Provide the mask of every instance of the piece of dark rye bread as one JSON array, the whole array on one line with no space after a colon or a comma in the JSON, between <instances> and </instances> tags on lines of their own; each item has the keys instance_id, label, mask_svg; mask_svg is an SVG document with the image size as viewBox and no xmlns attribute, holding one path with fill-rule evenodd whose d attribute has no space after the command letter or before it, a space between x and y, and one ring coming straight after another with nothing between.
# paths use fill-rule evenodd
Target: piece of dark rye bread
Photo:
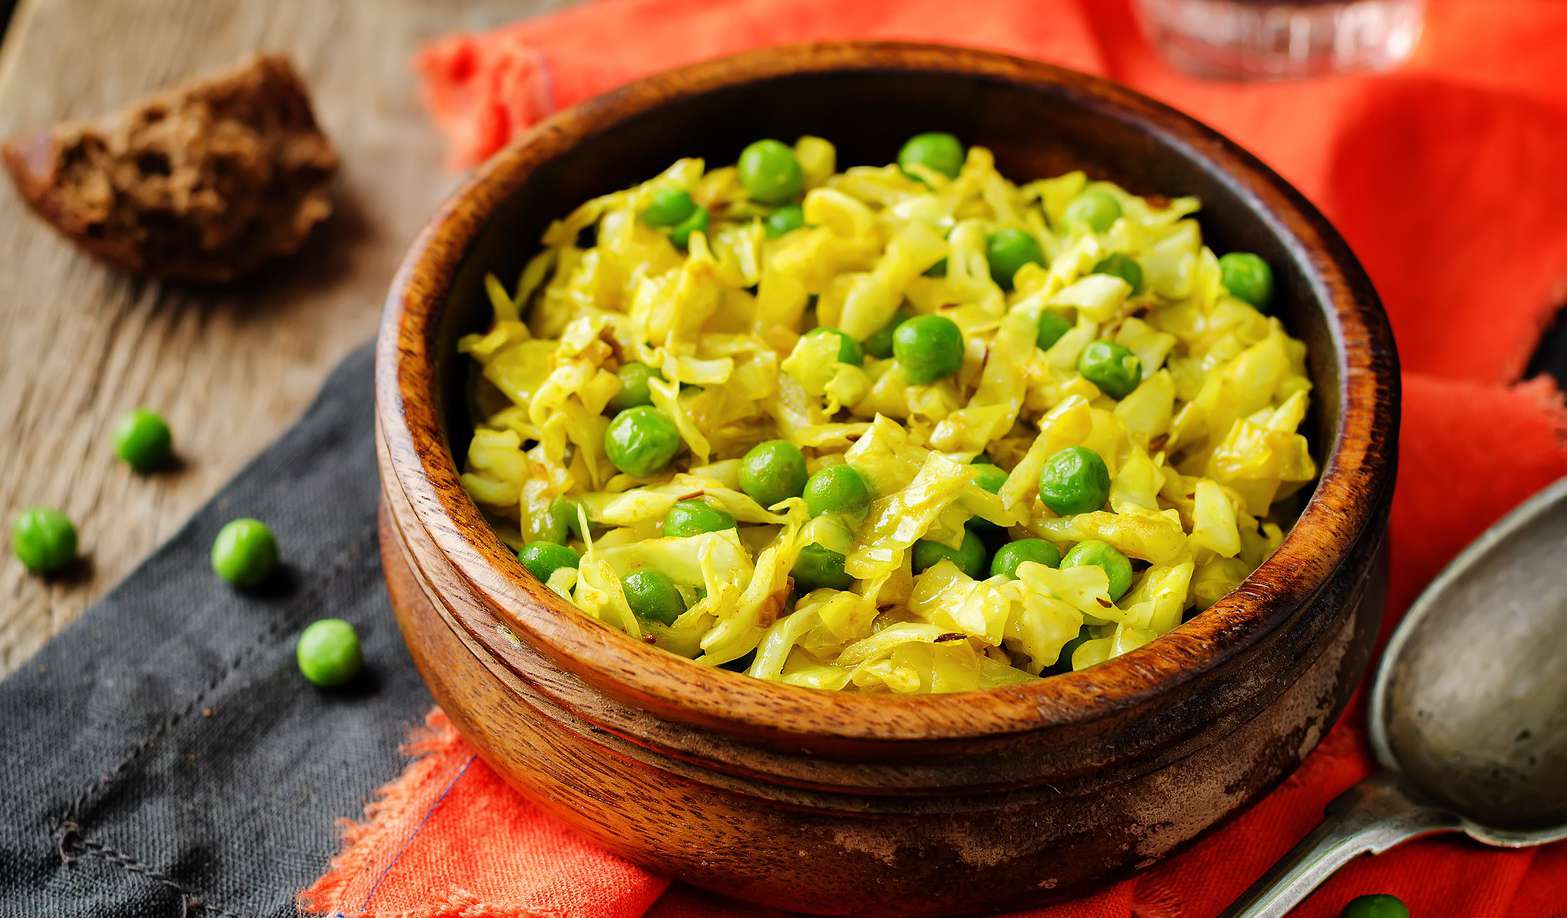
<instances>
[{"instance_id":1,"label":"piece of dark rye bread","mask_svg":"<svg viewBox=\"0 0 1567 918\"><path fill-rule=\"evenodd\" d=\"M221 283L243 274L271 259L297 251L313 228L331 214L329 184L339 165L338 153L316 123L306 88L288 57L259 54L235 69L154 95L97 124L61 124L47 133L5 144L0 152L22 196L37 213L80 246L121 268L175 280Z\"/></svg>"}]
</instances>

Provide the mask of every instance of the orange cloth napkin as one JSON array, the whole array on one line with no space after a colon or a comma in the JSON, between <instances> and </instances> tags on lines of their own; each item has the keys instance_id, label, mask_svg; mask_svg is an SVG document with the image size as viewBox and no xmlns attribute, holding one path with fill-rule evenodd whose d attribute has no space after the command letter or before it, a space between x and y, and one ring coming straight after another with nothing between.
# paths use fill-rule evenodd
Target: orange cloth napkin
<instances>
[{"instance_id":1,"label":"orange cloth napkin","mask_svg":"<svg viewBox=\"0 0 1567 918\"><path fill-rule=\"evenodd\" d=\"M1194 80L1167 69L1137 31L1127 0L741 0L606 0L480 35L458 35L431 44L418 58L427 103L462 166L477 162L547 113L653 71L766 43L856 37L932 40L996 49L1108 75L1189 112L1251 148L1299 187L1334 221L1368 268L1391 314L1405 370L1399 482L1392 512L1393 570L1385 632L1449 557L1520 500L1567 472L1567 410L1550 380L1516 381L1553 307L1567 299L1567 98L1567 2L1434 1L1423 42L1410 62L1393 74L1247 86ZM306 910L349 916L709 916L755 914L757 910L676 885L598 850L506 787L471 751L437 710L407 749L415 760L346 833L345 849L325 876L300 896ZM1215 914L1319 821L1325 803L1371 771L1359 697L1323 743L1279 789L1178 856L1077 902L1032 912L1040 916L1199 916ZM1567 845L1520 851L1485 850L1458 838L1416 841L1341 869L1297 914L1332 917L1354 895L1383 890L1400 896L1416 914L1524 918L1567 914Z\"/></svg>"}]
</instances>

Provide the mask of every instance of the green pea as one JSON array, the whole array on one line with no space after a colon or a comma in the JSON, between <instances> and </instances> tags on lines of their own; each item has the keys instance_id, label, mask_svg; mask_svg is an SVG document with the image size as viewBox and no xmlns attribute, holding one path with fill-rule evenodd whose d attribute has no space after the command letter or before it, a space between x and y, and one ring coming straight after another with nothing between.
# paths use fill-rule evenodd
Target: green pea
<instances>
[{"instance_id":1,"label":"green pea","mask_svg":"<svg viewBox=\"0 0 1567 918\"><path fill-rule=\"evenodd\" d=\"M578 512L580 506L576 501L566 497L559 497L554 500L548 510L546 537L549 541L554 541L564 544L569 536L581 539L585 538Z\"/></svg>"},{"instance_id":2,"label":"green pea","mask_svg":"<svg viewBox=\"0 0 1567 918\"><path fill-rule=\"evenodd\" d=\"M161 416L149 409L136 409L124 416L117 424L113 432L113 444L116 455L138 472L145 473L164 465L171 456L172 439L169 427Z\"/></svg>"},{"instance_id":3,"label":"green pea","mask_svg":"<svg viewBox=\"0 0 1567 918\"><path fill-rule=\"evenodd\" d=\"M320 687L328 688L341 686L354 680L362 670L363 662L361 647L355 630L351 624L339 617L314 621L300 633L296 643L296 661L300 671L308 681Z\"/></svg>"},{"instance_id":4,"label":"green pea","mask_svg":"<svg viewBox=\"0 0 1567 918\"><path fill-rule=\"evenodd\" d=\"M948 257L943 257L924 271L923 275L928 277L939 278L943 278L947 276L949 265Z\"/></svg>"},{"instance_id":5,"label":"green pea","mask_svg":"<svg viewBox=\"0 0 1567 918\"><path fill-rule=\"evenodd\" d=\"M815 543L803 547L790 572L798 592L805 593L817 589L848 590L855 580L845 572L846 559L843 554Z\"/></svg>"},{"instance_id":6,"label":"green pea","mask_svg":"<svg viewBox=\"0 0 1567 918\"><path fill-rule=\"evenodd\" d=\"M778 140L764 139L749 144L740 155L737 166L740 182L749 197L762 204L782 204L798 197L804 189L804 174L791 148Z\"/></svg>"},{"instance_id":7,"label":"green pea","mask_svg":"<svg viewBox=\"0 0 1567 918\"><path fill-rule=\"evenodd\" d=\"M1110 479L1107 467L1100 455L1087 447L1071 446L1056 453L1047 460L1040 473L1039 495L1042 501L1055 513L1062 516L1093 511L1101 508L1109 497Z\"/></svg>"},{"instance_id":8,"label":"green pea","mask_svg":"<svg viewBox=\"0 0 1567 918\"><path fill-rule=\"evenodd\" d=\"M679 225L693 215L697 206L687 190L674 188L664 188L655 193L651 203L641 214L642 222L655 227L673 227Z\"/></svg>"},{"instance_id":9,"label":"green pea","mask_svg":"<svg viewBox=\"0 0 1567 918\"><path fill-rule=\"evenodd\" d=\"M929 132L916 135L905 142L897 157L898 166L907 174L917 178L911 167L920 165L953 179L960 173L965 157L965 151L960 141L953 134L938 132Z\"/></svg>"},{"instance_id":10,"label":"green pea","mask_svg":"<svg viewBox=\"0 0 1567 918\"><path fill-rule=\"evenodd\" d=\"M681 449L681 440L675 423L651 406L640 406L627 409L617 414L606 429L604 436L604 447L610 461L623 473L645 478L663 469Z\"/></svg>"},{"instance_id":11,"label":"green pea","mask_svg":"<svg viewBox=\"0 0 1567 918\"><path fill-rule=\"evenodd\" d=\"M564 544L571 532L578 528L576 518L576 503L566 498L556 498L545 512L538 526L538 540Z\"/></svg>"},{"instance_id":12,"label":"green pea","mask_svg":"<svg viewBox=\"0 0 1567 918\"><path fill-rule=\"evenodd\" d=\"M913 313L901 307L886 325L864 340L863 345L864 352L878 358L885 359L893 356L894 348L893 340L896 329L899 325L913 317Z\"/></svg>"},{"instance_id":13,"label":"green pea","mask_svg":"<svg viewBox=\"0 0 1567 918\"><path fill-rule=\"evenodd\" d=\"M1036 344L1039 348L1047 350L1060 340L1063 335L1073 327L1072 321L1058 311L1048 308L1041 310L1038 320Z\"/></svg>"},{"instance_id":14,"label":"green pea","mask_svg":"<svg viewBox=\"0 0 1567 918\"><path fill-rule=\"evenodd\" d=\"M518 555L519 560L530 573L542 582L547 581L551 574L561 568L577 568L580 561L580 554L568 546L557 542L546 540L536 540L525 545Z\"/></svg>"},{"instance_id":15,"label":"green pea","mask_svg":"<svg viewBox=\"0 0 1567 918\"><path fill-rule=\"evenodd\" d=\"M13 551L29 572L36 574L50 574L59 572L69 566L77 557L78 539L75 527L67 515L53 508L34 507L22 510L14 519L11 534Z\"/></svg>"},{"instance_id":16,"label":"green pea","mask_svg":"<svg viewBox=\"0 0 1567 918\"><path fill-rule=\"evenodd\" d=\"M1231 252L1218 259L1221 275L1221 283L1233 296L1246 302L1263 312L1269 311L1274 295L1274 281L1271 269L1265 260L1252 253Z\"/></svg>"},{"instance_id":17,"label":"green pea","mask_svg":"<svg viewBox=\"0 0 1567 918\"><path fill-rule=\"evenodd\" d=\"M935 315L922 315L908 319L896 328L893 335L893 351L907 382L913 385L925 385L955 373L961 368L964 355L964 340L960 329L951 319Z\"/></svg>"},{"instance_id":18,"label":"green pea","mask_svg":"<svg viewBox=\"0 0 1567 918\"><path fill-rule=\"evenodd\" d=\"M1051 542L1037 538L1026 538L1010 542L999 548L991 560L990 571L991 576L1002 576L1013 579L1017 578L1016 569L1022 562L1035 562L1054 569L1061 565L1061 553Z\"/></svg>"},{"instance_id":19,"label":"green pea","mask_svg":"<svg viewBox=\"0 0 1567 918\"><path fill-rule=\"evenodd\" d=\"M1081 223L1096 232L1105 232L1122 216L1122 208L1116 197L1106 190L1098 188L1089 188L1080 193L1065 209L1064 215L1068 223Z\"/></svg>"},{"instance_id":20,"label":"green pea","mask_svg":"<svg viewBox=\"0 0 1567 918\"><path fill-rule=\"evenodd\" d=\"M1031 234L1021 229L1005 228L987 235L985 246L987 262L992 279L1005 290L1012 289L1016 273L1026 264L1045 265L1044 255L1038 243Z\"/></svg>"},{"instance_id":21,"label":"green pea","mask_svg":"<svg viewBox=\"0 0 1567 918\"><path fill-rule=\"evenodd\" d=\"M1093 266L1091 273L1115 276L1124 280L1131 288L1132 294L1140 293L1143 288L1143 273L1139 263L1130 256L1119 252L1106 256Z\"/></svg>"},{"instance_id":22,"label":"green pea","mask_svg":"<svg viewBox=\"0 0 1567 918\"><path fill-rule=\"evenodd\" d=\"M787 204L774 211L764 219L764 228L766 235L770 238L777 238L804 226L804 219L803 210L799 204Z\"/></svg>"},{"instance_id":23,"label":"green pea","mask_svg":"<svg viewBox=\"0 0 1567 918\"><path fill-rule=\"evenodd\" d=\"M606 410L615 414L634 407L653 404L649 380L663 378L659 370L639 362L628 362L623 364L615 371L620 383L620 390L606 403Z\"/></svg>"},{"instance_id":24,"label":"green pea","mask_svg":"<svg viewBox=\"0 0 1567 918\"><path fill-rule=\"evenodd\" d=\"M993 464L978 464L973 482L983 489L994 494L998 492L1008 479L1009 475L1007 471Z\"/></svg>"},{"instance_id":25,"label":"green pea","mask_svg":"<svg viewBox=\"0 0 1567 918\"><path fill-rule=\"evenodd\" d=\"M622 591L632 612L640 618L666 625L672 624L686 610L685 601L669 577L658 570L642 569L627 573L621 580Z\"/></svg>"},{"instance_id":26,"label":"green pea","mask_svg":"<svg viewBox=\"0 0 1567 918\"><path fill-rule=\"evenodd\" d=\"M975 465L997 465L994 459L985 451L981 451L970 460L970 464Z\"/></svg>"},{"instance_id":27,"label":"green pea","mask_svg":"<svg viewBox=\"0 0 1567 918\"><path fill-rule=\"evenodd\" d=\"M1341 912L1341 918L1409 918L1410 912L1401 900L1391 894L1370 894L1357 897L1349 902Z\"/></svg>"},{"instance_id":28,"label":"green pea","mask_svg":"<svg viewBox=\"0 0 1567 918\"><path fill-rule=\"evenodd\" d=\"M921 539L914 542L912 558L912 570L917 574L945 560L950 560L964 573L971 578L978 579L984 577L987 561L987 553L983 542L979 536L966 528L961 544L956 549L936 541Z\"/></svg>"},{"instance_id":29,"label":"green pea","mask_svg":"<svg viewBox=\"0 0 1567 918\"><path fill-rule=\"evenodd\" d=\"M684 249L688 248L690 236L694 232L701 232L707 234L710 227L710 214L706 208L698 205L692 213L684 220L672 227L670 231L670 241L679 248Z\"/></svg>"},{"instance_id":30,"label":"green pea","mask_svg":"<svg viewBox=\"0 0 1567 918\"><path fill-rule=\"evenodd\" d=\"M808 478L805 458L799 448L786 440L770 440L756 445L742 457L739 472L739 480L742 490L764 507L770 507L785 499L801 495Z\"/></svg>"},{"instance_id":31,"label":"green pea","mask_svg":"<svg viewBox=\"0 0 1567 918\"><path fill-rule=\"evenodd\" d=\"M1060 567L1064 569L1082 566L1097 566L1104 570L1108 578L1108 592L1112 601L1117 600L1130 588L1133 575L1130 561L1118 550L1102 540L1086 540L1075 545L1061 558Z\"/></svg>"},{"instance_id":32,"label":"green pea","mask_svg":"<svg viewBox=\"0 0 1567 918\"><path fill-rule=\"evenodd\" d=\"M839 342L837 358L838 362L859 366L863 364L863 352L859 343L846 333L838 329L824 326L815 328L806 333L806 337L829 335L836 336Z\"/></svg>"},{"instance_id":33,"label":"green pea","mask_svg":"<svg viewBox=\"0 0 1567 918\"><path fill-rule=\"evenodd\" d=\"M810 515L814 517L827 512L859 513L868 508L871 498L870 490L859 472L850 465L842 464L823 467L809 477L805 485L802 495Z\"/></svg>"},{"instance_id":34,"label":"green pea","mask_svg":"<svg viewBox=\"0 0 1567 918\"><path fill-rule=\"evenodd\" d=\"M1140 359L1125 346L1106 340L1097 340L1085 347L1079 358L1077 369L1083 377L1096 385L1105 395L1118 400L1131 393L1140 384L1142 377Z\"/></svg>"},{"instance_id":35,"label":"green pea","mask_svg":"<svg viewBox=\"0 0 1567 918\"><path fill-rule=\"evenodd\" d=\"M676 502L666 514L662 524L662 534L667 537L688 537L710 532L718 532L736 527L736 520L730 513L703 500L692 499Z\"/></svg>"},{"instance_id":36,"label":"green pea","mask_svg":"<svg viewBox=\"0 0 1567 918\"><path fill-rule=\"evenodd\" d=\"M227 523L219 532L211 547L211 562L214 572L225 581L240 587L256 586L266 579L277 565L279 553L274 535L264 523L252 518L240 518Z\"/></svg>"}]
</instances>

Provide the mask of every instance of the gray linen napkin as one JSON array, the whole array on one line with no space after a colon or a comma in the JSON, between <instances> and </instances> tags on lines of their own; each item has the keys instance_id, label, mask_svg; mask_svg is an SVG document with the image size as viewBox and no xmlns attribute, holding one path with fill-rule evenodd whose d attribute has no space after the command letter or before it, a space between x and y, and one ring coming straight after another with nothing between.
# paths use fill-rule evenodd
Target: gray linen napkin
<instances>
[{"instance_id":1,"label":"gray linen napkin","mask_svg":"<svg viewBox=\"0 0 1567 918\"><path fill-rule=\"evenodd\" d=\"M371 349L356 351L334 372L305 416L123 582L0 686L0 916L291 916L295 892L317 878L339 846L335 820L358 816L372 791L401 770L398 744L431 703L401 642L385 598L376 546ZM278 536L285 567L265 590L236 592L211 574L207 553L218 528L237 515L263 518ZM293 641L304 624L326 615L347 618L359 630L369 671L352 690L327 692L308 684L295 668Z\"/></svg>"}]
</instances>

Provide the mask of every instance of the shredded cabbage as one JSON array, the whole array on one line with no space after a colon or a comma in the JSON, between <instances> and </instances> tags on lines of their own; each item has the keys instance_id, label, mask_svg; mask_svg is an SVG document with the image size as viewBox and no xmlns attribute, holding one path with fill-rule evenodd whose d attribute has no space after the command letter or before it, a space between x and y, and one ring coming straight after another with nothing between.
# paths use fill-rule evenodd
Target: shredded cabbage
<instances>
[{"instance_id":1,"label":"shredded cabbage","mask_svg":"<svg viewBox=\"0 0 1567 918\"><path fill-rule=\"evenodd\" d=\"M737 169L684 158L645 183L591 200L548 228L513 289L489 275L483 288L494 322L457 345L478 366L470 404L477 420L460 480L510 544L563 539L581 554L577 566L551 570L545 584L589 616L700 664L741 668L754 677L819 689L911 693L981 690L1093 665L1145 644L1231 592L1281 541L1297 493L1318 471L1301 426L1310 403L1304 348L1278 321L1226 291L1216 255L1202 243L1196 198L1144 198L1077 172L1016 186L998 172L989 150L971 147L956 177L918 165L843 168L828 140L803 136L795 144L803 225L778 234ZM811 472L847 463L871 494L861 510L812 514L799 496L767 506L746 492L740 458L772 438L798 446ZM636 477L619 472L604 445L625 364L652 367L647 399L678 433L680 454L662 471ZM953 373L917 386L885 350L846 362L839 335L805 333L828 327L861 344L916 314L950 318L964 339ZM1075 445L1098 453L1111 479L1103 506L1059 516L1040 499L1040 473L1058 451ZM1004 541L1042 537L1064 553L1081 541L1102 541L1131 560L1131 587L1094 565L1017 564L1013 576L990 574L988 558ZM1077 368L1093 341L1124 346L1141 370L1134 389L1115 401ZM685 611L656 620L639 616L622 579L644 569L667 576ZM711 218L681 241L643 217L657 196L684 190ZM986 240L1000 229L1020 230L1042 253L1000 285L992 276ZM664 533L665 516L682 501L702 501L735 525L687 536ZM796 570L814 550L838 553L848 588L797 589ZM1071 203L1086 190L1111 195L1121 215L1101 231L1067 218ZM956 561L971 533L984 539L986 564L965 569ZM1131 257L1140 277L1094 271L1110 255ZM981 453L1007 473L1000 483L973 463ZM920 562L921 542L947 551L936 563ZM1056 332L1041 338L1042 315Z\"/></svg>"}]
</instances>

